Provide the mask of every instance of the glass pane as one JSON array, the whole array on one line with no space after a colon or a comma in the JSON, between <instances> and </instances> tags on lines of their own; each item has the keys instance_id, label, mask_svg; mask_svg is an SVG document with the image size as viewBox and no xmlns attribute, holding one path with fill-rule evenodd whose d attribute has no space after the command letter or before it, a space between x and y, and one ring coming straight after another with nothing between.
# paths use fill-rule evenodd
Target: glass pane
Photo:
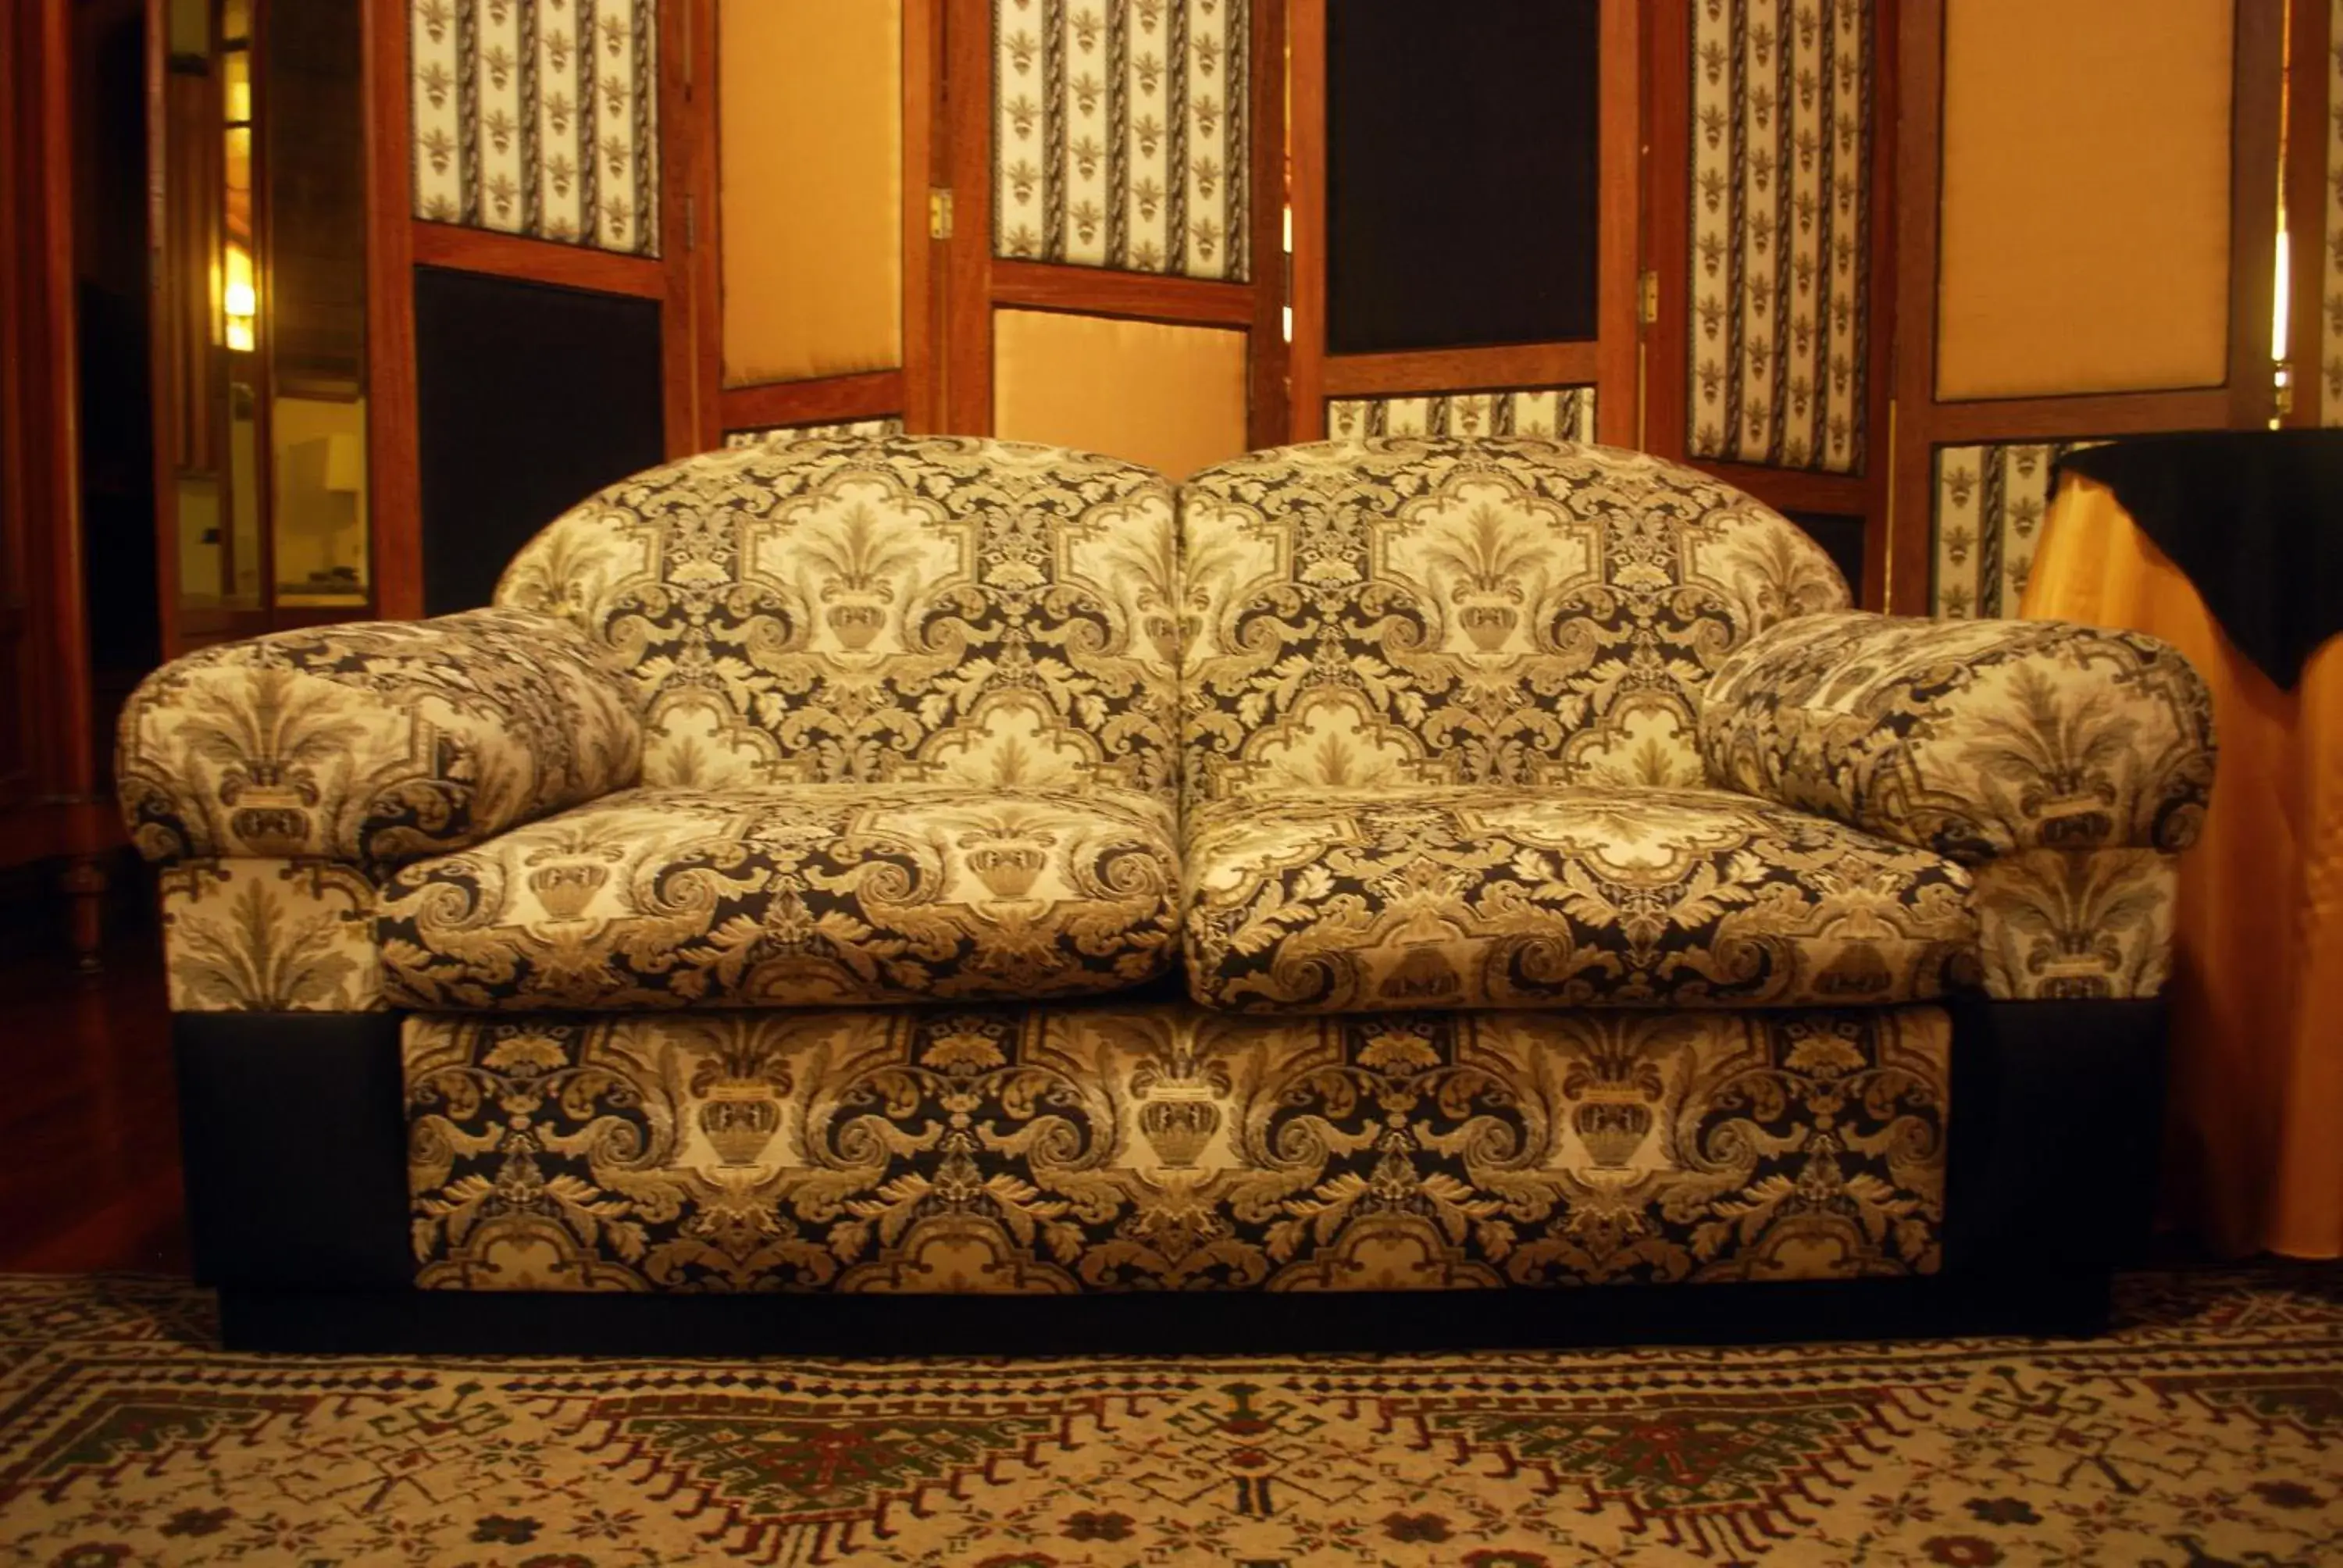
<instances>
[{"instance_id":1,"label":"glass pane","mask_svg":"<svg viewBox=\"0 0 2343 1568\"><path fill-rule=\"evenodd\" d=\"M359 0L306 0L268 9L262 159L270 230L262 305L268 323L271 472L270 520L277 602L284 606L365 606L368 584L365 221Z\"/></svg>"}]
</instances>

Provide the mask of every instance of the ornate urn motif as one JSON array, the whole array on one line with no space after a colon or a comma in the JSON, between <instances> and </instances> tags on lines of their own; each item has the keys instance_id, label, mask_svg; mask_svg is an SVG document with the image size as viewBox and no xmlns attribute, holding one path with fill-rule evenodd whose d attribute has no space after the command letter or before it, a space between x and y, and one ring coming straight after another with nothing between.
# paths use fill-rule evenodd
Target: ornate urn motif
<instances>
[{"instance_id":1,"label":"ornate urn motif","mask_svg":"<svg viewBox=\"0 0 2343 1568\"><path fill-rule=\"evenodd\" d=\"M1030 832L979 832L961 839L969 866L995 899L1020 900L1028 897L1049 864L1049 851L1056 840L1051 833Z\"/></svg>"},{"instance_id":2,"label":"ornate urn motif","mask_svg":"<svg viewBox=\"0 0 2343 1568\"><path fill-rule=\"evenodd\" d=\"M1463 980L1453 962L1433 945L1418 945L1411 947L1382 980L1378 988L1379 995L1397 1002L1422 1002L1452 998L1462 990Z\"/></svg>"},{"instance_id":3,"label":"ornate urn motif","mask_svg":"<svg viewBox=\"0 0 2343 1568\"><path fill-rule=\"evenodd\" d=\"M1192 1170L1222 1124L1222 1113L1217 1101L1231 1091L1227 1072L1216 1063L1200 1064L1182 1052L1167 1063L1151 1058L1133 1073L1131 1088L1141 1102L1136 1120L1141 1132L1164 1168L1175 1170Z\"/></svg>"},{"instance_id":4,"label":"ornate urn motif","mask_svg":"<svg viewBox=\"0 0 2343 1568\"><path fill-rule=\"evenodd\" d=\"M866 650L885 625L887 594L883 591L847 588L825 589L824 598L833 599L824 613L829 625L847 649L857 651Z\"/></svg>"},{"instance_id":5,"label":"ornate urn motif","mask_svg":"<svg viewBox=\"0 0 2343 1568\"><path fill-rule=\"evenodd\" d=\"M564 861L538 866L528 874L528 884L554 920L567 920L579 918L596 892L608 879L608 867L584 861Z\"/></svg>"},{"instance_id":6,"label":"ornate urn motif","mask_svg":"<svg viewBox=\"0 0 2343 1568\"><path fill-rule=\"evenodd\" d=\"M781 1109L774 1085L763 1081L720 1080L708 1086L697 1112L698 1122L725 1167L754 1166L780 1125Z\"/></svg>"},{"instance_id":7,"label":"ornate urn motif","mask_svg":"<svg viewBox=\"0 0 2343 1568\"><path fill-rule=\"evenodd\" d=\"M1599 1170L1626 1169L1652 1133L1657 1119L1654 1103L1665 1091L1658 1065L1636 1050L1632 1035L1611 1040L1572 1067L1563 1082L1564 1093L1574 1101L1569 1121Z\"/></svg>"},{"instance_id":8,"label":"ornate urn motif","mask_svg":"<svg viewBox=\"0 0 2343 1568\"><path fill-rule=\"evenodd\" d=\"M315 792L310 789L273 782L258 782L224 791L225 799L233 807L228 824L232 833L256 856L294 859L310 850L309 807Z\"/></svg>"},{"instance_id":9,"label":"ornate urn motif","mask_svg":"<svg viewBox=\"0 0 2343 1568\"><path fill-rule=\"evenodd\" d=\"M1459 594L1458 621L1475 646L1483 652L1493 653L1502 650L1519 622L1520 613L1516 604L1508 602L1505 593L1468 590ZM1511 597L1518 600L1519 589L1511 589Z\"/></svg>"}]
</instances>

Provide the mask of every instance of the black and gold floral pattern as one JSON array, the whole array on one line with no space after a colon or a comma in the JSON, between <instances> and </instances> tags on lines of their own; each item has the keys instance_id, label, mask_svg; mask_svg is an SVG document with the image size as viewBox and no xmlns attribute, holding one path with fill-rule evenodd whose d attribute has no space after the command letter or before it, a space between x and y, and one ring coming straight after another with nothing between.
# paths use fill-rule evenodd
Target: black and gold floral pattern
<instances>
[{"instance_id":1,"label":"black and gold floral pattern","mask_svg":"<svg viewBox=\"0 0 2343 1568\"><path fill-rule=\"evenodd\" d=\"M644 783L704 789L816 782L952 782L979 789L1117 787L1172 797L1177 628L1169 487L1149 469L1054 448L967 437L780 442L703 454L617 484L555 521L518 554L498 587L498 602L566 617L611 649L648 697Z\"/></svg>"},{"instance_id":2,"label":"black and gold floral pattern","mask_svg":"<svg viewBox=\"0 0 2343 1568\"><path fill-rule=\"evenodd\" d=\"M1167 803L1130 790L973 790L950 786L809 785L725 793L671 789L627 791L507 833L472 850L407 866L386 887L378 930L388 995L398 1004L427 1008L505 1009L812 1005L1081 995L1121 989L1161 974L1172 952L1179 892L1173 825Z\"/></svg>"},{"instance_id":3,"label":"black and gold floral pattern","mask_svg":"<svg viewBox=\"0 0 2343 1568\"><path fill-rule=\"evenodd\" d=\"M1636 453L1532 439L1376 438L1258 453L1199 472L1182 490L1182 576L1190 628L1183 681L1185 787L1198 799L1296 789L1473 783L1697 786L1704 780L1694 729L1703 689L1723 658L1754 632L1782 618L1845 606L1847 591L1825 553L1796 528L1745 495L1704 475Z\"/></svg>"},{"instance_id":4,"label":"black and gold floral pattern","mask_svg":"<svg viewBox=\"0 0 2343 1568\"><path fill-rule=\"evenodd\" d=\"M1331 798L1214 801L1193 814L1187 844L1189 980L1197 1000L1225 1009L1286 1013L1413 1008L1845 1005L1930 1000L1967 976L1976 937L1966 872L1947 861L1799 812L1720 792L1634 789L1539 791L1493 787L1331 792Z\"/></svg>"},{"instance_id":5,"label":"black and gold floral pattern","mask_svg":"<svg viewBox=\"0 0 2343 1568\"><path fill-rule=\"evenodd\" d=\"M161 873L162 920L168 1002L173 1011L367 1011L385 1007L374 924L376 888L368 876L352 868L326 861L233 859L186 860L167 867Z\"/></svg>"},{"instance_id":6,"label":"black and gold floral pattern","mask_svg":"<svg viewBox=\"0 0 2343 1568\"><path fill-rule=\"evenodd\" d=\"M1973 871L1986 994L2004 1000L2153 997L2160 993L2169 975L2177 892L2177 857L2151 849L2122 848L2087 850L2028 849L1986 861Z\"/></svg>"},{"instance_id":7,"label":"black and gold floral pattern","mask_svg":"<svg viewBox=\"0 0 2343 1568\"><path fill-rule=\"evenodd\" d=\"M411 859L473 845L532 819L635 783L642 738L632 686L606 667L604 651L563 622L517 609L483 609L422 621L344 624L290 631L196 651L148 676L126 706L118 728L117 787L131 839L149 860L231 858L331 860L375 872Z\"/></svg>"},{"instance_id":8,"label":"black and gold floral pattern","mask_svg":"<svg viewBox=\"0 0 2343 1568\"><path fill-rule=\"evenodd\" d=\"M2152 637L2053 621L1946 622L1852 613L1807 617L1762 634L1724 664L1707 690L1700 733L1710 776L1718 785L1830 816L1874 833L1972 863L2027 848L2140 847L2177 852L2194 842L2200 829L2215 763L2210 696L2200 677L2177 650Z\"/></svg>"},{"instance_id":9,"label":"black and gold floral pattern","mask_svg":"<svg viewBox=\"0 0 2343 1568\"><path fill-rule=\"evenodd\" d=\"M1243 1020L1164 1005L642 1016L593 1020L417 1015L404 1029L414 1247L424 1289L980 1292L1443 1288L1929 1274L1940 1264L1949 1021L1936 1008L1720 1013L1388 1014L1363 1020Z\"/></svg>"}]
</instances>

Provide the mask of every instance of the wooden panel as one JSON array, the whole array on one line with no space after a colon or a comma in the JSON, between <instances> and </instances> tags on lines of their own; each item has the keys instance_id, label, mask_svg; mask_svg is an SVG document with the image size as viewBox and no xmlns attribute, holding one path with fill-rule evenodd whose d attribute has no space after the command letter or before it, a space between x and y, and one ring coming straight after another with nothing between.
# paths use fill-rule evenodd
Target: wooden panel
<instances>
[{"instance_id":1,"label":"wooden panel","mask_svg":"<svg viewBox=\"0 0 2343 1568\"><path fill-rule=\"evenodd\" d=\"M998 312L995 431L1003 437L1074 447L1146 464L1176 480L1197 468L1247 450L1245 336L1242 331L1047 312L1004 310Z\"/></svg>"},{"instance_id":2,"label":"wooden panel","mask_svg":"<svg viewBox=\"0 0 2343 1568\"><path fill-rule=\"evenodd\" d=\"M1471 349L1443 349L1375 355L1326 356L1322 361L1322 386L1329 396L1354 396L1373 393L1410 393L1594 382L1600 375L1601 353L1594 343L1567 343Z\"/></svg>"},{"instance_id":3,"label":"wooden panel","mask_svg":"<svg viewBox=\"0 0 2343 1568\"><path fill-rule=\"evenodd\" d=\"M854 376L729 389L721 394L721 420L725 432L787 426L854 421L899 413L904 405L905 379L902 372L890 370Z\"/></svg>"},{"instance_id":4,"label":"wooden panel","mask_svg":"<svg viewBox=\"0 0 2343 1568\"><path fill-rule=\"evenodd\" d=\"M368 429L372 565L377 615L396 620L420 617L424 603L412 285L413 241L408 58L408 0L365 0L363 45L365 49L367 233Z\"/></svg>"},{"instance_id":5,"label":"wooden panel","mask_svg":"<svg viewBox=\"0 0 2343 1568\"><path fill-rule=\"evenodd\" d=\"M999 86L991 112L993 250L996 256L1207 278L1251 278L1251 127L1255 45L1252 0L995 0L990 23L993 54L986 68Z\"/></svg>"},{"instance_id":6,"label":"wooden panel","mask_svg":"<svg viewBox=\"0 0 2343 1568\"><path fill-rule=\"evenodd\" d=\"M870 0L846 6L830 0L722 0L718 95L725 384L738 386L900 367L903 352L904 6L900 0Z\"/></svg>"},{"instance_id":7,"label":"wooden panel","mask_svg":"<svg viewBox=\"0 0 2343 1568\"><path fill-rule=\"evenodd\" d=\"M417 222L412 225L411 256L413 263L657 300L666 297L669 288L668 270L659 260L439 223Z\"/></svg>"},{"instance_id":8,"label":"wooden panel","mask_svg":"<svg viewBox=\"0 0 2343 1568\"><path fill-rule=\"evenodd\" d=\"M510 556L545 524L597 488L658 463L664 454L659 311L656 303L426 266L415 273L426 609L433 615L483 604Z\"/></svg>"},{"instance_id":9,"label":"wooden panel","mask_svg":"<svg viewBox=\"0 0 2343 1568\"><path fill-rule=\"evenodd\" d=\"M1248 325L1254 319L1254 289L1247 285L998 259L993 265L991 295L995 304L1108 314L1169 322L1215 325Z\"/></svg>"},{"instance_id":10,"label":"wooden panel","mask_svg":"<svg viewBox=\"0 0 2343 1568\"><path fill-rule=\"evenodd\" d=\"M660 5L655 0L510 0L487 5L407 0L410 21L412 211L417 217L634 253L657 253L660 235L659 113Z\"/></svg>"},{"instance_id":11,"label":"wooden panel","mask_svg":"<svg viewBox=\"0 0 2343 1568\"><path fill-rule=\"evenodd\" d=\"M2220 385L2227 380L2234 12L2214 3L2142 7L2134 0L1952 0L1945 11L1936 396L1943 400L2170 389Z\"/></svg>"}]
</instances>

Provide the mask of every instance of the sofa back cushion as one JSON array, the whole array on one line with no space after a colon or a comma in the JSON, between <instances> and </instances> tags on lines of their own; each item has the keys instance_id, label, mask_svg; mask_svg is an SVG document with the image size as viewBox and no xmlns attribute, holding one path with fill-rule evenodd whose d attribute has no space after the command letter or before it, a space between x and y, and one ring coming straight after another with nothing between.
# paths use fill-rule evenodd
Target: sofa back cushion
<instances>
[{"instance_id":1,"label":"sofa back cushion","mask_svg":"<svg viewBox=\"0 0 2343 1568\"><path fill-rule=\"evenodd\" d=\"M644 688L648 711L642 782L649 787L728 788L795 782L912 781L1061 787L1109 783L1168 798L1174 792L1175 653L1171 489L1158 475L1131 464L1054 448L967 437L777 442L702 454L618 482L554 521L517 556L498 585L497 601L560 614L588 629Z\"/></svg>"},{"instance_id":2,"label":"sofa back cushion","mask_svg":"<svg viewBox=\"0 0 2343 1568\"><path fill-rule=\"evenodd\" d=\"M1588 445L1527 439L1373 438L1287 447L1249 455L1194 474L1182 489L1182 579L1187 628L1181 689L1186 787L1193 799L1228 799L1286 789L1429 784L1702 784L1695 724L1702 689L1721 661L1757 629L1788 617L1845 607L1848 590L1823 550L1789 521L1720 480L1644 455Z\"/></svg>"}]
</instances>

